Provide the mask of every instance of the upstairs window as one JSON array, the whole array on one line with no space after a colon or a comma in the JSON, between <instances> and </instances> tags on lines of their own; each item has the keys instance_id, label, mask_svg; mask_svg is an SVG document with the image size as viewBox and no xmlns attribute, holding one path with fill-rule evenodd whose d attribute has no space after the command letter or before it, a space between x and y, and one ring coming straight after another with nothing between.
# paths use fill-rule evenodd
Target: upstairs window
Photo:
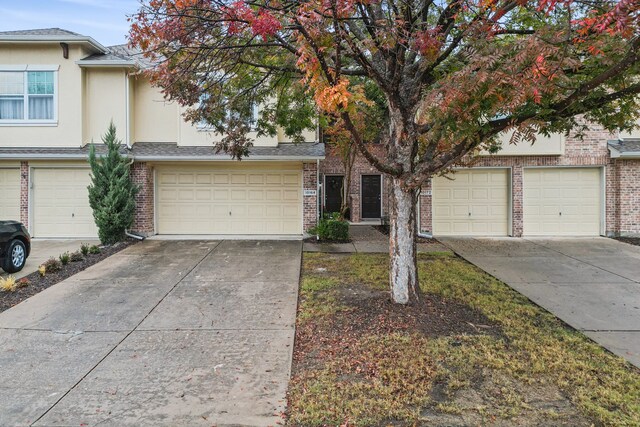
<instances>
[{"instance_id":1,"label":"upstairs window","mask_svg":"<svg viewBox=\"0 0 640 427\"><path fill-rule=\"evenodd\" d=\"M55 120L55 98L56 94L55 71L0 71L0 122L51 122Z\"/></svg>"}]
</instances>

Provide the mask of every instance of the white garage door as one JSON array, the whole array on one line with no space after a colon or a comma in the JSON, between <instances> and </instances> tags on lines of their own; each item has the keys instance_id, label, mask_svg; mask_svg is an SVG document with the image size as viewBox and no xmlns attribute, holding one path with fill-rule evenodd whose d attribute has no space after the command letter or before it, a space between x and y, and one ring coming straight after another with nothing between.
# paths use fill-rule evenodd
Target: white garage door
<instances>
[{"instance_id":1,"label":"white garage door","mask_svg":"<svg viewBox=\"0 0 640 427\"><path fill-rule=\"evenodd\" d=\"M597 168L559 168L539 169L525 169L523 182L524 190L524 217L523 234L531 236L550 236L559 235L582 236L596 236L600 234L601 211L602 204L601 195L601 170Z\"/></svg>"},{"instance_id":2,"label":"white garage door","mask_svg":"<svg viewBox=\"0 0 640 427\"><path fill-rule=\"evenodd\" d=\"M0 168L0 220L13 220L20 221L20 168Z\"/></svg>"},{"instance_id":3,"label":"white garage door","mask_svg":"<svg viewBox=\"0 0 640 427\"><path fill-rule=\"evenodd\" d=\"M32 233L34 237L65 238L96 238L97 230L89 203L87 186L90 182L90 170L86 168L34 168L32 172L32 216L33 222Z\"/></svg>"},{"instance_id":4,"label":"white garage door","mask_svg":"<svg viewBox=\"0 0 640 427\"><path fill-rule=\"evenodd\" d=\"M508 169L477 169L458 171L448 178L438 177L433 180L433 235L467 235L506 236L508 232Z\"/></svg>"},{"instance_id":5,"label":"white garage door","mask_svg":"<svg viewBox=\"0 0 640 427\"><path fill-rule=\"evenodd\" d=\"M250 164L201 167L157 167L157 225L159 234L258 234L273 235L302 233L302 166L298 164L277 166L271 165Z\"/></svg>"}]
</instances>

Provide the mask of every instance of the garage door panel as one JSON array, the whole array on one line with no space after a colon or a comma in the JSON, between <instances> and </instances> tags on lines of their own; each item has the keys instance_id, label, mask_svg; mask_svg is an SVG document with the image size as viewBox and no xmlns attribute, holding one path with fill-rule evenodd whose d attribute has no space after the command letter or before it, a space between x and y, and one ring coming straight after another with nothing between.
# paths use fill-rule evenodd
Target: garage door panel
<instances>
[{"instance_id":1,"label":"garage door panel","mask_svg":"<svg viewBox=\"0 0 640 427\"><path fill-rule=\"evenodd\" d=\"M0 203L0 220L20 220L20 168L0 168L0 194L2 195Z\"/></svg>"},{"instance_id":2,"label":"garage door panel","mask_svg":"<svg viewBox=\"0 0 640 427\"><path fill-rule=\"evenodd\" d=\"M601 211L602 202L601 197L600 168L557 168L551 169L525 169L524 178L524 235L589 235L594 236L600 234Z\"/></svg>"},{"instance_id":3,"label":"garage door panel","mask_svg":"<svg viewBox=\"0 0 640 427\"><path fill-rule=\"evenodd\" d=\"M32 232L35 237L56 237L93 238L97 237L97 229L93 217L93 213L89 204L87 187L90 183L90 170L86 168L33 168L32 173L32 213L33 223Z\"/></svg>"},{"instance_id":4,"label":"garage door panel","mask_svg":"<svg viewBox=\"0 0 640 427\"><path fill-rule=\"evenodd\" d=\"M453 180L441 177L435 178L433 182L434 235L508 235L508 169L474 169L466 171L458 171L452 176Z\"/></svg>"},{"instance_id":5,"label":"garage door panel","mask_svg":"<svg viewBox=\"0 0 640 427\"><path fill-rule=\"evenodd\" d=\"M301 189L302 177L301 169L279 172L263 170L240 170L228 171L200 169L183 173L197 177L192 183L173 182L161 178L165 175L180 173L176 167L162 167L157 170L159 187L157 205L158 232L162 234L302 234L302 193ZM172 200L163 197L165 187L195 192L195 199L183 201L185 212L176 217L176 212L168 208ZM198 210L197 206L207 207L208 212ZM203 216L206 220L200 221Z\"/></svg>"}]
</instances>

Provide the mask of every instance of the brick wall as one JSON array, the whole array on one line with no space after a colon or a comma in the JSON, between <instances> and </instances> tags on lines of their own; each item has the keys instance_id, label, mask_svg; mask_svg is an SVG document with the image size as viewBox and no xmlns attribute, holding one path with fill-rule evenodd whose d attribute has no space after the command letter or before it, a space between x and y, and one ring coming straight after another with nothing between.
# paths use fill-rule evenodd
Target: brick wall
<instances>
[{"instance_id":1,"label":"brick wall","mask_svg":"<svg viewBox=\"0 0 640 427\"><path fill-rule=\"evenodd\" d=\"M29 211L29 165L27 161L21 161L20 166L20 220L28 229Z\"/></svg>"},{"instance_id":2,"label":"brick wall","mask_svg":"<svg viewBox=\"0 0 640 427\"><path fill-rule=\"evenodd\" d=\"M615 200L617 209L616 226L613 234L625 236L632 235L640 235L640 160L629 160L615 159L615 173L619 179L616 181Z\"/></svg>"},{"instance_id":3,"label":"brick wall","mask_svg":"<svg viewBox=\"0 0 640 427\"><path fill-rule=\"evenodd\" d=\"M303 196L303 231L305 232L317 224L318 212L317 194L318 172L316 163L304 163L303 168L303 190L312 190L316 192L316 195L310 196Z\"/></svg>"},{"instance_id":4,"label":"brick wall","mask_svg":"<svg viewBox=\"0 0 640 427\"><path fill-rule=\"evenodd\" d=\"M361 201L360 197L361 191L361 175L384 175L377 171L359 152L352 168L351 183L349 190L351 222L359 222L361 219ZM323 175L344 175L344 168L341 159L332 152L328 145L326 158L320 162L320 168L321 180ZM381 197L382 201L382 215L386 215L389 210L389 197L390 179L383 176L382 179ZM384 146L377 144L372 144L368 147L371 153L381 158L384 156Z\"/></svg>"},{"instance_id":5,"label":"brick wall","mask_svg":"<svg viewBox=\"0 0 640 427\"><path fill-rule=\"evenodd\" d=\"M488 156L480 158L474 165L478 167L511 167L512 195L512 236L521 236L523 232L523 176L525 167L542 166L604 166L606 173L606 230L611 233L617 230L631 230L640 221L635 217L638 207L635 211L630 205L635 199L629 194L630 190L626 193L626 200L631 200L627 205L617 202L617 183L627 182L627 188L634 188L629 181L633 180L636 166L629 165L616 169L609 156L607 141L616 137L597 125L591 125L588 130L582 132L582 138L575 132L565 138L565 153L560 156ZM351 221L356 222L360 221L360 175L379 173L359 154L352 170L352 180L350 189ZM432 197L423 192L420 197L420 230L425 233L432 233ZM344 174L344 169L339 157L332 154L329 148L326 159L320 163L320 173L325 175ZM388 210L389 179L383 179L383 216ZM384 146L370 146L374 155L383 156ZM429 183L423 186L423 190L432 190ZM621 174L626 173L631 177L626 180Z\"/></svg>"},{"instance_id":6,"label":"brick wall","mask_svg":"<svg viewBox=\"0 0 640 427\"><path fill-rule=\"evenodd\" d=\"M134 162L131 167L131 178L134 183L139 186L139 191L136 196L136 209L134 223L132 227L132 231L145 235L150 235L154 233L154 191L153 168L144 162Z\"/></svg>"}]
</instances>

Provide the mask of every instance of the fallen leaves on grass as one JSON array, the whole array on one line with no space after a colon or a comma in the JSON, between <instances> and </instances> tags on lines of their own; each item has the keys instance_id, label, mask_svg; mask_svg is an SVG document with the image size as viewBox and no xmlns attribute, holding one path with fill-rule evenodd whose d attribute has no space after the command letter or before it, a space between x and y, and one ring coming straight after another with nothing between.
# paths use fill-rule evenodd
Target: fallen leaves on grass
<instances>
[{"instance_id":1,"label":"fallen leaves on grass","mask_svg":"<svg viewBox=\"0 0 640 427\"><path fill-rule=\"evenodd\" d=\"M385 255L367 254L345 255L305 254L294 354L294 373L289 390L288 424L309 426L340 425L547 425L588 426L594 424L625 426L640 425L640 374L621 359L610 354L500 282L457 257L445 254L421 255L419 265L424 298L418 305L406 307L391 303L386 292L388 259Z\"/></svg>"}]
</instances>

